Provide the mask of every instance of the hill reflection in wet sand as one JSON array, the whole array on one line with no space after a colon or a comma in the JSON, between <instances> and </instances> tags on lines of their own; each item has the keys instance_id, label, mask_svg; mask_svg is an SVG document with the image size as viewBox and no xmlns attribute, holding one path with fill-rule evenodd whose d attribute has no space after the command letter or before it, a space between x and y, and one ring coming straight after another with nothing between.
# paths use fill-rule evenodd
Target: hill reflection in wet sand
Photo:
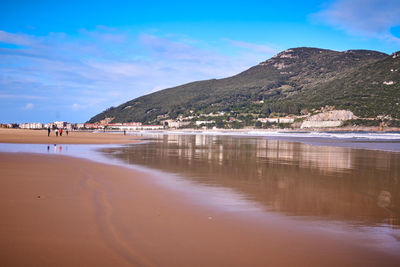
<instances>
[{"instance_id":1,"label":"hill reflection in wet sand","mask_svg":"<svg viewBox=\"0 0 400 267\"><path fill-rule=\"evenodd\" d=\"M265 206L266 210L273 211L295 216L315 216L331 220L350 221L364 225L386 224L396 228L400 225L400 153L327 146L312 146L307 144L259 138L240 138L229 136L186 135L161 135L153 141L144 144L103 150L104 152L132 164L140 165L170 173L176 173L196 183L212 186L220 186L232 189L249 199Z\"/></svg>"}]
</instances>

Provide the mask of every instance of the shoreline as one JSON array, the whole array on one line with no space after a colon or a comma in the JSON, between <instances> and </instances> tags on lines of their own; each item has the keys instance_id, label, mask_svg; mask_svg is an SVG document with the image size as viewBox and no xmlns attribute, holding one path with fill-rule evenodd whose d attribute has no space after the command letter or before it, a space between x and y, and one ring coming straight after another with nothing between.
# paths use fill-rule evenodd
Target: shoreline
<instances>
[{"instance_id":1,"label":"shoreline","mask_svg":"<svg viewBox=\"0 0 400 267\"><path fill-rule=\"evenodd\" d=\"M400 128L394 128L383 130L379 130L375 128L341 129L334 128L314 129L261 129L253 128L255 129L247 128L245 129L172 129L158 130L148 131L156 133L161 132L159 133L166 132L193 133L214 132L219 133L217 132L224 133L247 133L251 132L264 133L288 133L286 134L295 133L302 133L306 134L317 133L368 133L385 134L389 134L394 133L392 134L400 133ZM140 133L142 131L129 131L132 132L136 132Z\"/></svg>"},{"instance_id":2,"label":"shoreline","mask_svg":"<svg viewBox=\"0 0 400 267\"><path fill-rule=\"evenodd\" d=\"M137 137L130 135L124 135L120 133L110 134L106 132L104 133L89 132L71 131L68 136L65 134L61 136L56 137L54 132L51 132L51 136L47 136L47 130L37 130L15 129L6 129L0 128L0 143L20 143L43 144L123 144L136 143L138 142Z\"/></svg>"},{"instance_id":3,"label":"shoreline","mask_svg":"<svg viewBox=\"0 0 400 267\"><path fill-rule=\"evenodd\" d=\"M85 265L108 266L115 263L119 266L186 266L194 264L212 266L263 266L270 264L277 266L330 266L363 264L367 262L374 266L385 264L395 266L400 259L392 255L370 249L341 236L317 232L304 232L273 220L258 222L241 214L220 211L193 203L186 197L156 184L144 173L127 168L92 162L87 160L61 156L43 155L20 153L0 153L0 164L2 171L0 202L0 209L3 217L0 229L0 253L3 263L8 266L38 265L43 266L64 266Z\"/></svg>"},{"instance_id":4,"label":"shoreline","mask_svg":"<svg viewBox=\"0 0 400 267\"><path fill-rule=\"evenodd\" d=\"M394 127L386 127L382 128L376 127L370 127L359 126L355 127L346 127L324 128L285 128L281 129L277 128L270 128L266 129L258 128L253 128L231 129L196 129L192 128L178 129L172 129L160 130L163 131L183 131L181 132L190 131L197 132L208 131L234 132L246 132L250 131L271 132L285 132L289 133L296 132L302 132L306 133L315 132L356 132L354 133L361 132L366 132L387 133L400 132L400 128Z\"/></svg>"},{"instance_id":5,"label":"shoreline","mask_svg":"<svg viewBox=\"0 0 400 267\"><path fill-rule=\"evenodd\" d=\"M70 132L69 136L55 137L53 131L50 137L47 136L47 130L8 129L0 128L0 143L8 144L33 144L60 145L76 144L77 145L114 145L137 144L143 142L142 136L161 135L167 134L178 135L182 134L195 135L213 135L247 137L262 137L290 142L299 142L309 145L341 147L345 147L355 149L363 149L385 151L395 153L400 153L400 132L389 132L341 131L307 131L259 129L248 129L226 130L213 129L207 130L179 129L173 130L135 131L127 131L126 136L120 131L108 131L104 132L92 131L76 131ZM396 146L391 146L386 142L395 142ZM25 152L33 152L29 150Z\"/></svg>"}]
</instances>

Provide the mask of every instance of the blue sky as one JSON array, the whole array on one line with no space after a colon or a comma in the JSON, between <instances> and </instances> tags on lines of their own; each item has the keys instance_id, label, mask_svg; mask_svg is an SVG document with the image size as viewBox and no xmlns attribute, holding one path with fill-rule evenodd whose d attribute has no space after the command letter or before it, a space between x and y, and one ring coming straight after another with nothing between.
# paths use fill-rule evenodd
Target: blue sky
<instances>
[{"instance_id":1,"label":"blue sky","mask_svg":"<svg viewBox=\"0 0 400 267\"><path fill-rule=\"evenodd\" d=\"M398 0L378 1L374 0L294 1L138 1L36 1L0 0L0 122L49 122L59 120L82 122L111 106L116 106L131 99L162 89L197 80L227 77L238 73L269 58L280 51L289 48L302 46L317 47L342 51L350 49L367 49L376 50L390 54L400 49L400 7Z\"/></svg>"}]
</instances>

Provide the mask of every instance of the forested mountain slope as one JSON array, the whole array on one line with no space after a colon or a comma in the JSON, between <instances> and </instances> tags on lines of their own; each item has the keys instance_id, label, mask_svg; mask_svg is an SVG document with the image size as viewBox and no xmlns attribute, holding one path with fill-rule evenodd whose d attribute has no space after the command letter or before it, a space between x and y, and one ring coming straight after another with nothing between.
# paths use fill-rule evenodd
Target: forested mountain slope
<instances>
[{"instance_id":1,"label":"forested mountain slope","mask_svg":"<svg viewBox=\"0 0 400 267\"><path fill-rule=\"evenodd\" d=\"M107 117L114 118L113 122L132 122L155 123L158 115L166 115L170 118L174 118L180 114L186 114L190 111L197 113L205 113L221 111L225 111L237 114L258 114L262 116L267 116L272 112L287 114L300 114L301 110L316 108L327 105L351 110L357 115L367 117L381 115L389 115L395 118L400 118L400 91L399 87L400 79L400 52L390 55L379 52L366 50L351 50L343 52L314 48L301 47L285 50L268 60L232 77L194 82L163 90L131 100L117 107L113 107L91 118L89 122L97 122Z\"/></svg>"}]
</instances>

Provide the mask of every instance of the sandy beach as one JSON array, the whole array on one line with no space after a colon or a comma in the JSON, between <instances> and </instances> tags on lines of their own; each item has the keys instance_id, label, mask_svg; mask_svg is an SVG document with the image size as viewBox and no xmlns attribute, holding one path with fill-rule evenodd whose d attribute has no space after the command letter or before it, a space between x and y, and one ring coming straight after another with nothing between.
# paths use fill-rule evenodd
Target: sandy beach
<instances>
[{"instance_id":1,"label":"sandy beach","mask_svg":"<svg viewBox=\"0 0 400 267\"><path fill-rule=\"evenodd\" d=\"M47 130L34 130L16 129L12 129L0 128L0 143L24 143L47 144L117 144L134 143L136 137L125 135L118 133L113 134L107 133L96 132L96 133L91 132L73 131L69 131L68 137L64 131L63 136L56 136L54 131L51 132L50 136L48 136Z\"/></svg>"},{"instance_id":2,"label":"sandy beach","mask_svg":"<svg viewBox=\"0 0 400 267\"><path fill-rule=\"evenodd\" d=\"M184 196L157 183L147 174L127 168L97 163L86 160L57 155L47 155L16 153L0 153L1 178L0 183L0 258L2 266L368 266L396 266L399 259L380 251L375 250L339 235L316 232L303 232L275 221L260 221L199 204ZM40 136L35 139L23 136L8 135L1 131L0 138L1 142L40 140L47 139ZM124 135L109 137L100 135L99 139L93 138L97 142L128 141ZM94 135L86 134L74 141L81 142Z\"/></svg>"}]
</instances>

